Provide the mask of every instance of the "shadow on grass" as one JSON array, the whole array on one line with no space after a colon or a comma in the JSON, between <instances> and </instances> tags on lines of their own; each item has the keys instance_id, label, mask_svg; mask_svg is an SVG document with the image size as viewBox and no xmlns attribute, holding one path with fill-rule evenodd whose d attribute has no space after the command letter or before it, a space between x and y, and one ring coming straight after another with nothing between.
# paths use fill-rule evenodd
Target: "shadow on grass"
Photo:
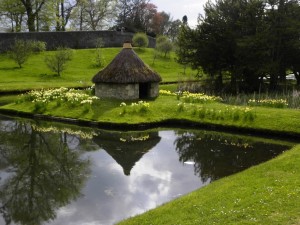
<instances>
[{"instance_id":1,"label":"shadow on grass","mask_svg":"<svg viewBox=\"0 0 300 225\"><path fill-rule=\"evenodd\" d=\"M17 66L14 67L0 67L0 71L11 71L23 69Z\"/></svg>"},{"instance_id":2,"label":"shadow on grass","mask_svg":"<svg viewBox=\"0 0 300 225\"><path fill-rule=\"evenodd\" d=\"M110 111L115 108L119 106L122 101L121 100L109 99L101 99L101 100L94 103L91 108L93 113L92 118L93 120L97 120L98 119L104 114L106 114L106 112Z\"/></svg>"},{"instance_id":3,"label":"shadow on grass","mask_svg":"<svg viewBox=\"0 0 300 225\"><path fill-rule=\"evenodd\" d=\"M62 80L62 77L56 74L50 74L42 73L44 74L39 74L39 78L44 81L45 80Z\"/></svg>"}]
</instances>

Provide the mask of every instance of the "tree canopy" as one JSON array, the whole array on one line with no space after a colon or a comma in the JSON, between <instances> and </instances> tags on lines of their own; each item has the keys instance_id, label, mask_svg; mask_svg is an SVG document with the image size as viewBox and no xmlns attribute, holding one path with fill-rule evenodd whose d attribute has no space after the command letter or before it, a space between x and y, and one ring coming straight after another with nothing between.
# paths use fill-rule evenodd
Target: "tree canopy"
<instances>
[{"instance_id":1,"label":"tree canopy","mask_svg":"<svg viewBox=\"0 0 300 225\"><path fill-rule=\"evenodd\" d=\"M174 21L169 13L163 11L159 11L156 5L149 0L0 0L0 23L7 31L12 32L28 31L31 32L43 31L90 30L113 29L125 29L134 32L144 32L153 35L168 35L173 41L178 33L179 24L177 19Z\"/></svg>"},{"instance_id":2,"label":"tree canopy","mask_svg":"<svg viewBox=\"0 0 300 225\"><path fill-rule=\"evenodd\" d=\"M220 90L223 86L223 77L229 77L231 82L231 89L236 92L243 91L258 91L261 87L263 79L269 79L269 86L270 90L275 90L280 82L284 82L288 72L293 71L296 76L299 74L298 68L300 64L299 43L300 8L298 2L294 0L262 1L264 0L218 0L214 3L209 1L205 4L204 9L205 15L200 17L198 25L195 29L191 29L186 25L182 26L178 40L178 51L177 51L179 62L190 63L194 69L201 68L215 81L215 89ZM300 81L297 77L299 85Z\"/></svg>"}]
</instances>

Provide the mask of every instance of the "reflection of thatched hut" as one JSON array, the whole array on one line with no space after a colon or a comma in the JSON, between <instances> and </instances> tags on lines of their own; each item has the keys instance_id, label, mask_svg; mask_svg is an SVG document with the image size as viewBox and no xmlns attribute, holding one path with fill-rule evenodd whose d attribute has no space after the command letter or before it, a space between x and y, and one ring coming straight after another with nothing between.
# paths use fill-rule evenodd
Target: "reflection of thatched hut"
<instances>
[{"instance_id":1,"label":"reflection of thatched hut","mask_svg":"<svg viewBox=\"0 0 300 225\"><path fill-rule=\"evenodd\" d=\"M146 153L153 148L159 143L161 138L159 137L158 132L135 133L113 132L102 132L93 138L93 141L106 151L123 169L125 175L130 175L130 170L134 167L135 163L139 161L143 156ZM144 137L148 137L144 140L136 140L144 136Z\"/></svg>"},{"instance_id":2,"label":"reflection of thatched hut","mask_svg":"<svg viewBox=\"0 0 300 225\"><path fill-rule=\"evenodd\" d=\"M130 43L124 43L123 49L112 61L108 66L99 72L94 76L92 80L95 85L95 93L97 97L104 98L131 99L150 98L154 98L158 96L159 90L159 82L161 81L161 77L155 72L148 67L137 55L133 50Z\"/></svg>"}]
</instances>

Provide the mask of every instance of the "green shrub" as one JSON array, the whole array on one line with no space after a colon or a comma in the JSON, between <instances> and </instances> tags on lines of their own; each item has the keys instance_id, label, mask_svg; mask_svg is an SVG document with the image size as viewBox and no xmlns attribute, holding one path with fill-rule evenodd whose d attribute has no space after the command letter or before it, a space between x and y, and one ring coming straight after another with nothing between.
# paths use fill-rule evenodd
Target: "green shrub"
<instances>
[{"instance_id":1,"label":"green shrub","mask_svg":"<svg viewBox=\"0 0 300 225\"><path fill-rule=\"evenodd\" d=\"M8 54L9 58L13 59L19 66L21 68L22 66L28 59L33 53L38 53L42 52L46 50L46 43L41 41L36 41L28 40L30 41L22 40L17 40L17 38L12 46L11 47L9 52L8 50Z\"/></svg>"},{"instance_id":2,"label":"green shrub","mask_svg":"<svg viewBox=\"0 0 300 225\"><path fill-rule=\"evenodd\" d=\"M29 57L32 53L32 50L31 45L29 41L19 40L15 40L14 44L11 46L11 50L8 53L9 58L10 58L16 62L21 69L22 67L22 65L27 61Z\"/></svg>"},{"instance_id":3,"label":"green shrub","mask_svg":"<svg viewBox=\"0 0 300 225\"><path fill-rule=\"evenodd\" d=\"M53 55L47 55L45 58L46 65L47 65L49 69L57 74L57 76L60 76L62 71L66 69L66 63L72 59L72 57L73 53L71 49L59 47L54 53Z\"/></svg>"},{"instance_id":4,"label":"green shrub","mask_svg":"<svg viewBox=\"0 0 300 225\"><path fill-rule=\"evenodd\" d=\"M132 42L133 40L133 45L137 47L142 48L148 47L149 41L147 35L144 33L136 33L133 37Z\"/></svg>"},{"instance_id":5,"label":"green shrub","mask_svg":"<svg viewBox=\"0 0 300 225\"><path fill-rule=\"evenodd\" d=\"M98 68L103 67L105 63L105 59L104 58L102 49L104 46L104 42L102 38L98 38L96 41L96 45L95 54L93 61L93 66L97 67Z\"/></svg>"},{"instance_id":6,"label":"green shrub","mask_svg":"<svg viewBox=\"0 0 300 225\"><path fill-rule=\"evenodd\" d=\"M46 43L41 41L29 41L29 44L32 52L35 53L40 53L46 51Z\"/></svg>"},{"instance_id":7,"label":"green shrub","mask_svg":"<svg viewBox=\"0 0 300 225\"><path fill-rule=\"evenodd\" d=\"M164 54L164 57L166 57L168 53L169 54L172 51L173 47L173 45L171 41L165 36L161 36L157 38L156 43L156 49L160 52Z\"/></svg>"}]
</instances>

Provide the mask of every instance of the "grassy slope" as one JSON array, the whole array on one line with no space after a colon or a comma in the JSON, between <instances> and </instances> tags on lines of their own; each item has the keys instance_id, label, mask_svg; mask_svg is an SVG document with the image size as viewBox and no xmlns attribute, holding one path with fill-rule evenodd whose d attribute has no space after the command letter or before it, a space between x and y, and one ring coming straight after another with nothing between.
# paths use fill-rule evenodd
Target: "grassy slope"
<instances>
[{"instance_id":1,"label":"grassy slope","mask_svg":"<svg viewBox=\"0 0 300 225\"><path fill-rule=\"evenodd\" d=\"M162 224L223 224L266 224L300 224L300 218L300 144L293 149L285 153L274 159L258 166L253 167L245 171L220 180L212 183L205 187L141 215L125 221L121 222L120 225L149 224L155 225Z\"/></svg>"},{"instance_id":2,"label":"grassy slope","mask_svg":"<svg viewBox=\"0 0 300 225\"><path fill-rule=\"evenodd\" d=\"M91 79L100 69L93 66L93 60L95 56L95 49L85 49L81 50L74 50L73 60L68 63L67 68L63 73L61 77L56 77L46 66L44 59L46 54L51 54L51 52L45 52L38 55L32 55L22 68L18 68L14 61L8 59L6 55L0 55L0 91L23 90L56 87L70 87L89 86L92 84ZM163 81L177 81L179 74L183 71L182 66L175 62L174 58L175 56L173 52L169 58L158 57L153 66L153 49L146 49L142 51L137 50L137 54L154 70L161 74ZM102 49L106 65L120 52L121 48L105 48ZM191 74L191 69L186 72Z\"/></svg>"}]
</instances>

